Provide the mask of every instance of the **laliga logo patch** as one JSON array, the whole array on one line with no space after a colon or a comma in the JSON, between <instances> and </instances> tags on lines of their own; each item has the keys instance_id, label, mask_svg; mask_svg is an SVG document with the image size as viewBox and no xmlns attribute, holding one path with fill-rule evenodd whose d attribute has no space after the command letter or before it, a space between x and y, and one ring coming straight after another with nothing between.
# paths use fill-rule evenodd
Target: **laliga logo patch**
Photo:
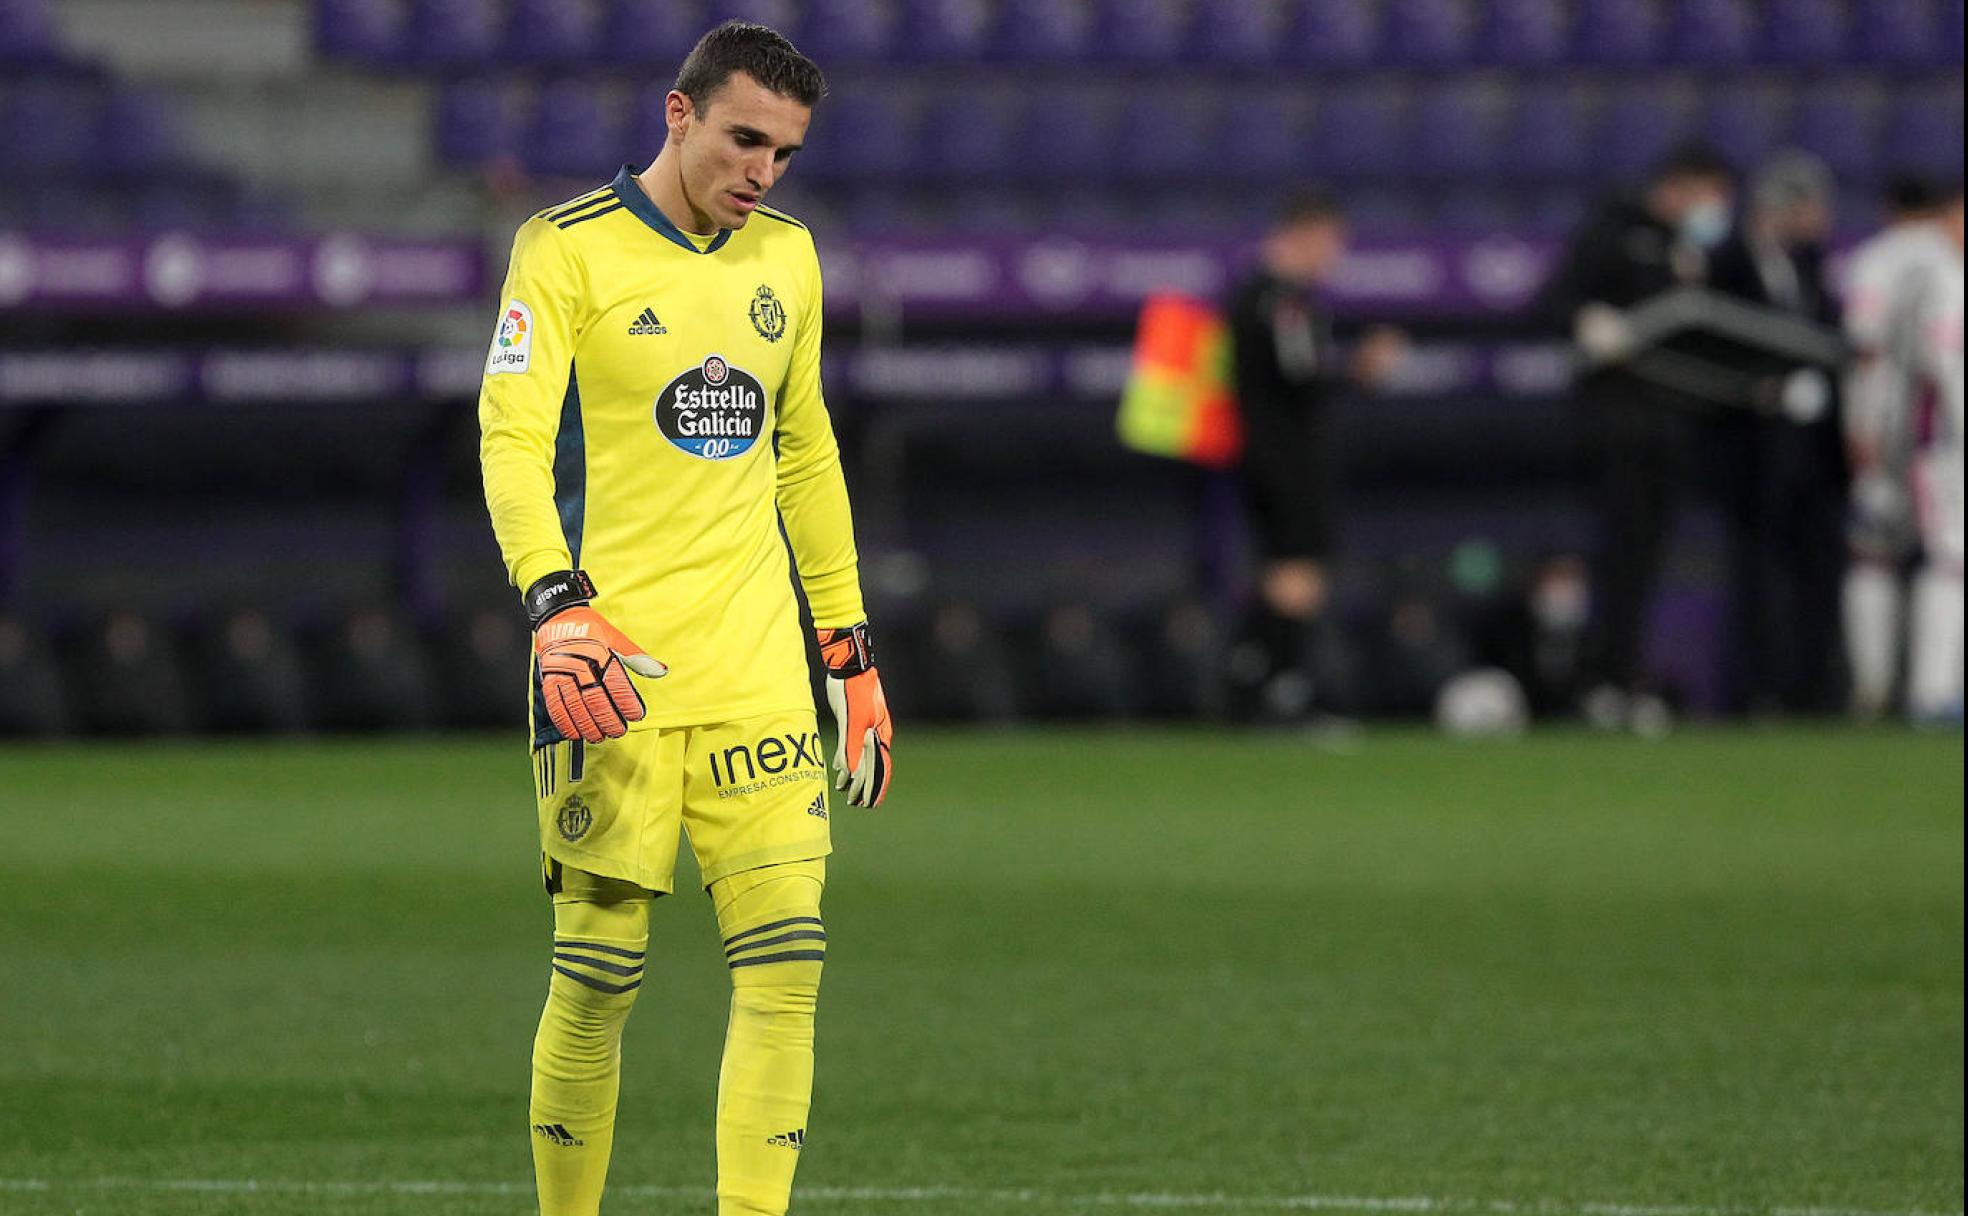
<instances>
[{"instance_id":1,"label":"laliga logo patch","mask_svg":"<svg viewBox=\"0 0 1968 1216\"><path fill-rule=\"evenodd\" d=\"M530 346L533 329L533 319L530 307L518 299L510 301L500 321L488 360L486 374L524 373L530 364Z\"/></svg>"},{"instance_id":2,"label":"laliga logo patch","mask_svg":"<svg viewBox=\"0 0 1968 1216\"><path fill-rule=\"evenodd\" d=\"M746 370L731 365L720 355L710 355L698 366L672 379L657 399L653 416L660 430L678 449L707 460L724 460L742 455L756 443L765 421L765 392L760 382Z\"/></svg>"}]
</instances>

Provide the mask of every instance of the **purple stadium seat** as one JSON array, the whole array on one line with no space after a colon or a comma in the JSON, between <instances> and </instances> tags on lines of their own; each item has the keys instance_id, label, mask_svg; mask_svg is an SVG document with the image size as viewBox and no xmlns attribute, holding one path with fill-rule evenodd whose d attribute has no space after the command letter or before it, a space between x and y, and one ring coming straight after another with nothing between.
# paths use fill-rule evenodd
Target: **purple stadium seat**
<instances>
[{"instance_id":1,"label":"purple stadium seat","mask_svg":"<svg viewBox=\"0 0 1968 1216\"><path fill-rule=\"evenodd\" d=\"M994 36L991 7L983 0L905 0L900 45L911 59L935 63L975 62L984 58Z\"/></svg>"},{"instance_id":2,"label":"purple stadium seat","mask_svg":"<svg viewBox=\"0 0 1968 1216\"><path fill-rule=\"evenodd\" d=\"M1522 221L1526 232L1562 236L1575 232L1584 221L1594 197L1584 192L1570 188L1535 192L1523 208Z\"/></svg>"},{"instance_id":3,"label":"purple stadium seat","mask_svg":"<svg viewBox=\"0 0 1968 1216\"><path fill-rule=\"evenodd\" d=\"M75 81L31 78L0 97L5 112L0 112L0 129L9 133L0 142L0 166L23 178L65 176L79 172L87 162L93 144L102 101L93 86Z\"/></svg>"},{"instance_id":4,"label":"purple stadium seat","mask_svg":"<svg viewBox=\"0 0 1968 1216\"><path fill-rule=\"evenodd\" d=\"M1959 178L1963 168L1963 89L1958 82L1950 86L1932 86L1903 91L1892 100L1886 124L1885 147L1885 167L1895 172L1916 173L1937 179Z\"/></svg>"},{"instance_id":5,"label":"purple stadium seat","mask_svg":"<svg viewBox=\"0 0 1968 1216\"><path fill-rule=\"evenodd\" d=\"M1091 3L1060 3L1056 0L1008 0L1002 7L995 34L994 53L996 58L1009 62L1048 63L1078 62L1091 56L1095 30L1095 14Z\"/></svg>"},{"instance_id":6,"label":"purple stadium seat","mask_svg":"<svg viewBox=\"0 0 1968 1216\"><path fill-rule=\"evenodd\" d=\"M1525 66L1557 63L1564 58L1571 34L1568 24L1566 7L1557 0L1493 0L1484 7L1482 23L1477 35L1477 58L1486 63Z\"/></svg>"},{"instance_id":7,"label":"purple stadium seat","mask_svg":"<svg viewBox=\"0 0 1968 1216\"><path fill-rule=\"evenodd\" d=\"M1686 137L1688 124L1685 104L1662 86L1636 85L1611 98L1600 114L1593 139L1593 170L1600 179L1625 186L1642 182L1677 144Z\"/></svg>"},{"instance_id":8,"label":"purple stadium seat","mask_svg":"<svg viewBox=\"0 0 1968 1216\"><path fill-rule=\"evenodd\" d=\"M1608 66L1636 66L1654 62L1660 53L1661 15L1655 0L1580 0L1573 35L1573 56L1581 63Z\"/></svg>"},{"instance_id":9,"label":"purple stadium seat","mask_svg":"<svg viewBox=\"0 0 1968 1216\"><path fill-rule=\"evenodd\" d=\"M1099 0L1094 54L1101 59L1119 62L1161 64L1175 62L1185 50L1186 32L1182 23L1183 7L1175 0Z\"/></svg>"},{"instance_id":10,"label":"purple stadium seat","mask_svg":"<svg viewBox=\"0 0 1968 1216\"><path fill-rule=\"evenodd\" d=\"M1791 142L1822 159L1834 175L1842 179L1866 179L1876 171L1878 158L1876 107L1863 89L1834 85L1817 88L1800 98L1792 120Z\"/></svg>"},{"instance_id":11,"label":"purple stadium seat","mask_svg":"<svg viewBox=\"0 0 1968 1216\"><path fill-rule=\"evenodd\" d=\"M652 68L671 74L707 27L701 6L682 0L609 0L602 22L601 55L614 64Z\"/></svg>"},{"instance_id":12,"label":"purple stadium seat","mask_svg":"<svg viewBox=\"0 0 1968 1216\"><path fill-rule=\"evenodd\" d=\"M1666 41L1666 61L1675 64L1713 66L1742 64L1750 60L1756 32L1754 11L1747 0L1674 0Z\"/></svg>"},{"instance_id":13,"label":"purple stadium seat","mask_svg":"<svg viewBox=\"0 0 1968 1216\"><path fill-rule=\"evenodd\" d=\"M624 123L623 140L626 160L643 164L653 159L667 137L665 102L669 88L668 82L654 82L642 87L630 101ZM810 131L808 144L814 142Z\"/></svg>"},{"instance_id":14,"label":"purple stadium seat","mask_svg":"<svg viewBox=\"0 0 1968 1216\"><path fill-rule=\"evenodd\" d=\"M1407 189L1387 188L1369 188L1349 192L1345 201L1348 223L1354 231L1366 236L1406 236L1427 231L1433 218L1434 202L1432 195Z\"/></svg>"},{"instance_id":15,"label":"purple stadium seat","mask_svg":"<svg viewBox=\"0 0 1968 1216\"><path fill-rule=\"evenodd\" d=\"M571 67L584 64L596 50L599 27L597 10L585 0L508 0L501 56L502 62L519 65Z\"/></svg>"},{"instance_id":16,"label":"purple stadium seat","mask_svg":"<svg viewBox=\"0 0 1968 1216\"><path fill-rule=\"evenodd\" d=\"M1323 68L1362 66L1374 62L1380 51L1382 30L1380 7L1357 0L1301 0L1296 17L1287 24L1283 49L1285 57L1293 63L1304 67Z\"/></svg>"},{"instance_id":17,"label":"purple stadium seat","mask_svg":"<svg viewBox=\"0 0 1968 1216\"><path fill-rule=\"evenodd\" d=\"M1362 90L1329 94L1317 108L1311 152L1321 175L1340 181L1382 180L1392 176L1402 167L1403 150L1407 146L1405 116L1399 96L1393 92Z\"/></svg>"},{"instance_id":18,"label":"purple stadium seat","mask_svg":"<svg viewBox=\"0 0 1968 1216\"><path fill-rule=\"evenodd\" d=\"M1315 161L1313 141L1302 97L1297 91L1229 97L1214 120L1210 167L1213 176L1260 184L1273 190L1308 172Z\"/></svg>"},{"instance_id":19,"label":"purple stadium seat","mask_svg":"<svg viewBox=\"0 0 1968 1216\"><path fill-rule=\"evenodd\" d=\"M1522 225L1523 209L1512 199L1496 191L1477 187L1463 187L1447 191L1434 206L1430 228L1452 233L1473 234L1514 230Z\"/></svg>"},{"instance_id":20,"label":"purple stadium seat","mask_svg":"<svg viewBox=\"0 0 1968 1216\"><path fill-rule=\"evenodd\" d=\"M1730 86L1715 91L1704 100L1696 126L1698 135L1740 172L1751 172L1772 154L1787 123L1788 99L1754 86Z\"/></svg>"},{"instance_id":21,"label":"purple stadium seat","mask_svg":"<svg viewBox=\"0 0 1968 1216\"><path fill-rule=\"evenodd\" d=\"M534 172L551 176L604 179L612 175L626 154L617 123L596 88L582 80L561 79L542 87L525 130L521 149L523 162Z\"/></svg>"},{"instance_id":22,"label":"purple stadium seat","mask_svg":"<svg viewBox=\"0 0 1968 1216\"><path fill-rule=\"evenodd\" d=\"M1837 62L1844 54L1848 44L1848 12L1842 0L1772 0L1765 16L1761 57L1771 62L1788 65L1814 66Z\"/></svg>"},{"instance_id":23,"label":"purple stadium seat","mask_svg":"<svg viewBox=\"0 0 1968 1216\"><path fill-rule=\"evenodd\" d=\"M1203 62L1240 66L1259 66L1270 62L1277 55L1280 13L1275 5L1264 0L1204 0L1197 5L1187 42L1197 58Z\"/></svg>"},{"instance_id":24,"label":"purple stadium seat","mask_svg":"<svg viewBox=\"0 0 1968 1216\"><path fill-rule=\"evenodd\" d=\"M376 66L386 65L397 57L402 9L390 0L316 0L313 12L314 45L317 53L328 58Z\"/></svg>"},{"instance_id":25,"label":"purple stadium seat","mask_svg":"<svg viewBox=\"0 0 1968 1216\"><path fill-rule=\"evenodd\" d=\"M486 79L465 79L446 84L439 97L435 117L435 140L440 158L449 163L468 166L485 164L511 155L515 146L512 100L501 85Z\"/></svg>"},{"instance_id":26,"label":"purple stadium seat","mask_svg":"<svg viewBox=\"0 0 1968 1216\"><path fill-rule=\"evenodd\" d=\"M180 136L168 98L127 88L115 91L103 100L91 162L113 175L137 176L153 174L177 162L182 152Z\"/></svg>"},{"instance_id":27,"label":"purple stadium seat","mask_svg":"<svg viewBox=\"0 0 1968 1216\"><path fill-rule=\"evenodd\" d=\"M412 0L401 43L404 60L421 67L470 68L488 65L496 58L499 41L498 11L491 0Z\"/></svg>"},{"instance_id":28,"label":"purple stadium seat","mask_svg":"<svg viewBox=\"0 0 1968 1216\"><path fill-rule=\"evenodd\" d=\"M1470 5L1463 0L1389 0L1384 51L1390 61L1404 65L1435 67L1462 64L1470 59L1475 29Z\"/></svg>"},{"instance_id":29,"label":"purple stadium seat","mask_svg":"<svg viewBox=\"0 0 1968 1216\"><path fill-rule=\"evenodd\" d=\"M1124 107L1117 147L1118 172L1126 179L1158 187L1165 193L1186 193L1169 188L1177 182L1216 174L1220 165L1210 138L1217 118L1204 96L1145 93L1132 97Z\"/></svg>"},{"instance_id":30,"label":"purple stadium seat","mask_svg":"<svg viewBox=\"0 0 1968 1216\"><path fill-rule=\"evenodd\" d=\"M166 179L145 183L131 191L125 203L126 223L139 230L193 229L215 227L230 219L229 192L208 183Z\"/></svg>"},{"instance_id":31,"label":"purple stadium seat","mask_svg":"<svg viewBox=\"0 0 1968 1216\"><path fill-rule=\"evenodd\" d=\"M799 42L800 49L823 65L876 63L884 61L895 49L898 30L897 14L893 6L876 0L811 0Z\"/></svg>"},{"instance_id":32,"label":"purple stadium seat","mask_svg":"<svg viewBox=\"0 0 1968 1216\"><path fill-rule=\"evenodd\" d=\"M1110 106L1080 90L1049 90L1032 97L1023 108L1018 129L1019 164L1025 173L1054 184L1091 186L1103 182L1115 169L1115 114Z\"/></svg>"},{"instance_id":33,"label":"purple stadium seat","mask_svg":"<svg viewBox=\"0 0 1968 1216\"><path fill-rule=\"evenodd\" d=\"M1853 61L1867 65L1893 66L1933 62L1937 57L1937 44L1942 38L1935 0L1858 0L1853 20L1851 43ZM1959 28L1957 24L1955 57L1959 56Z\"/></svg>"},{"instance_id":34,"label":"purple stadium seat","mask_svg":"<svg viewBox=\"0 0 1968 1216\"><path fill-rule=\"evenodd\" d=\"M1588 165L1588 126L1586 101L1575 87L1545 85L1532 87L1515 100L1514 110L1506 120L1500 158L1512 178L1530 183L1568 182L1584 176Z\"/></svg>"},{"instance_id":35,"label":"purple stadium seat","mask_svg":"<svg viewBox=\"0 0 1968 1216\"><path fill-rule=\"evenodd\" d=\"M1479 84L1452 82L1428 88L1417 101L1411 125L1411 142L1407 169L1424 181L1453 182L1487 177L1497 172L1499 133L1496 99Z\"/></svg>"},{"instance_id":36,"label":"purple stadium seat","mask_svg":"<svg viewBox=\"0 0 1968 1216\"><path fill-rule=\"evenodd\" d=\"M63 60L51 14L48 0L0 0L0 63L21 64L51 64Z\"/></svg>"},{"instance_id":37,"label":"purple stadium seat","mask_svg":"<svg viewBox=\"0 0 1968 1216\"><path fill-rule=\"evenodd\" d=\"M806 5L791 0L709 0L702 29L707 29L726 20L737 20L766 25L778 31L797 44L802 41L807 26L801 16Z\"/></svg>"},{"instance_id":38,"label":"purple stadium seat","mask_svg":"<svg viewBox=\"0 0 1968 1216\"><path fill-rule=\"evenodd\" d=\"M1941 35L1935 45L1941 50L1940 63L1958 68L1964 64L1965 39L1968 39L1968 0L1942 0Z\"/></svg>"},{"instance_id":39,"label":"purple stadium seat","mask_svg":"<svg viewBox=\"0 0 1968 1216\"><path fill-rule=\"evenodd\" d=\"M805 149L796 159L801 175L809 180L880 187L907 179L915 163L917 146L913 113L890 92L870 90L846 94L830 100L816 113Z\"/></svg>"},{"instance_id":40,"label":"purple stadium seat","mask_svg":"<svg viewBox=\"0 0 1968 1216\"><path fill-rule=\"evenodd\" d=\"M927 106L918 142L919 170L932 180L949 183L996 182L1016 172L1023 155L1015 141L1010 102L1005 98L968 89L943 94Z\"/></svg>"}]
</instances>

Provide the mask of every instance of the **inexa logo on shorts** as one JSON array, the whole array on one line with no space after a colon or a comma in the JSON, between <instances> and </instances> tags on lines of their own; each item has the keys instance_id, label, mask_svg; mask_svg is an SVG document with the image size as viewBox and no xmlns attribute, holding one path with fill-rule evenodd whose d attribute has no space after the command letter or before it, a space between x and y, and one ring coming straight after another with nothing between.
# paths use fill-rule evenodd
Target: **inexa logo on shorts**
<instances>
[{"instance_id":1,"label":"inexa logo on shorts","mask_svg":"<svg viewBox=\"0 0 1968 1216\"><path fill-rule=\"evenodd\" d=\"M749 372L729 364L721 355L710 355L699 365L679 375L665 387L655 403L654 418L661 432L679 449L706 460L724 460L742 455L754 445L764 427L766 394L762 384Z\"/></svg>"}]
</instances>

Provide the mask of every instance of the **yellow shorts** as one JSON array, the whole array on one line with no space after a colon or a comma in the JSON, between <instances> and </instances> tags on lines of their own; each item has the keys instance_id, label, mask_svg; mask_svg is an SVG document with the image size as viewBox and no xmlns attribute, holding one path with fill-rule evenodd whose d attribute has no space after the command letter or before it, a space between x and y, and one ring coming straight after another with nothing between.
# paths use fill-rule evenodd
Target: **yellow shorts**
<instances>
[{"instance_id":1,"label":"yellow shorts","mask_svg":"<svg viewBox=\"0 0 1968 1216\"><path fill-rule=\"evenodd\" d=\"M716 725L635 730L625 737L594 745L562 741L533 752L541 845L550 874L554 863L666 893L673 889L680 830L687 834L705 886L728 875L757 867L825 857L832 852L825 761L813 711L794 711Z\"/></svg>"}]
</instances>

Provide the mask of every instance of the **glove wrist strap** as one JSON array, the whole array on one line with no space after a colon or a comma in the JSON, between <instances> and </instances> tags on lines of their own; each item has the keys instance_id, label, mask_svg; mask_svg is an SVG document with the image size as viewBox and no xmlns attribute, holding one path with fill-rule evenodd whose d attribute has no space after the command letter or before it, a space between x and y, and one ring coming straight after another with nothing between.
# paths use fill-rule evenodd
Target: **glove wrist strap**
<instances>
[{"instance_id":1,"label":"glove wrist strap","mask_svg":"<svg viewBox=\"0 0 1968 1216\"><path fill-rule=\"evenodd\" d=\"M561 571L542 577L525 590L522 600L530 628L535 630L550 617L568 608L589 603L597 593L594 583L584 571Z\"/></svg>"},{"instance_id":2,"label":"glove wrist strap","mask_svg":"<svg viewBox=\"0 0 1968 1216\"><path fill-rule=\"evenodd\" d=\"M823 629L817 630L824 665L829 675L843 678L861 674L875 668L874 648L867 623L863 622L848 629Z\"/></svg>"}]
</instances>

